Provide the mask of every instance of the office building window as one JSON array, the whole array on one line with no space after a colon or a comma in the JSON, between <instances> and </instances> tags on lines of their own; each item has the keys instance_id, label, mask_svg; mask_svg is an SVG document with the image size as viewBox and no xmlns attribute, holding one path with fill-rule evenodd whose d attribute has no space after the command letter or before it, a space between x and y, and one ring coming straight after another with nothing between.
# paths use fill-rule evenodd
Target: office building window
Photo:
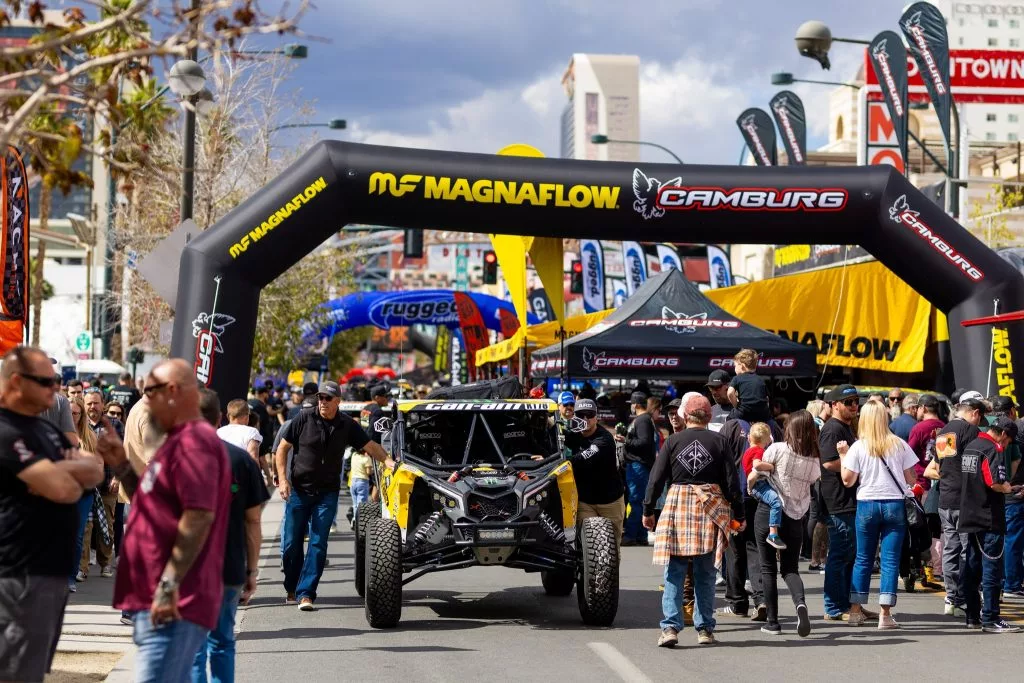
<instances>
[{"instance_id":1,"label":"office building window","mask_svg":"<svg viewBox=\"0 0 1024 683\"><path fill-rule=\"evenodd\" d=\"M988 38L987 43L988 47L997 47L998 45L998 40L995 38L990 38L992 37Z\"/></svg>"},{"instance_id":2,"label":"office building window","mask_svg":"<svg viewBox=\"0 0 1024 683\"><path fill-rule=\"evenodd\" d=\"M986 122L995 122L997 119L997 115L994 113L987 113L986 116Z\"/></svg>"},{"instance_id":3,"label":"office building window","mask_svg":"<svg viewBox=\"0 0 1024 683\"><path fill-rule=\"evenodd\" d=\"M1019 20L1014 19L1010 19L1009 22L1009 27L1012 29L1016 29L1020 28L1020 24Z\"/></svg>"},{"instance_id":4,"label":"office building window","mask_svg":"<svg viewBox=\"0 0 1024 683\"><path fill-rule=\"evenodd\" d=\"M1019 48L1020 46L1020 40L1017 38L1010 38L1009 41L1009 47L1014 48Z\"/></svg>"},{"instance_id":5,"label":"office building window","mask_svg":"<svg viewBox=\"0 0 1024 683\"><path fill-rule=\"evenodd\" d=\"M987 132L985 135L985 140L988 141L995 141L996 139L996 134L993 132Z\"/></svg>"},{"instance_id":6,"label":"office building window","mask_svg":"<svg viewBox=\"0 0 1024 683\"><path fill-rule=\"evenodd\" d=\"M959 36L958 41L959 46L963 46L964 44L964 38Z\"/></svg>"},{"instance_id":7,"label":"office building window","mask_svg":"<svg viewBox=\"0 0 1024 683\"><path fill-rule=\"evenodd\" d=\"M1007 138L1008 141L1016 141L1019 139L1017 133L1011 133L1008 133Z\"/></svg>"},{"instance_id":8,"label":"office building window","mask_svg":"<svg viewBox=\"0 0 1024 683\"><path fill-rule=\"evenodd\" d=\"M1017 123L1019 120L1019 116L1020 115L1011 113L1007 115L1007 119L1009 123Z\"/></svg>"},{"instance_id":9,"label":"office building window","mask_svg":"<svg viewBox=\"0 0 1024 683\"><path fill-rule=\"evenodd\" d=\"M987 23L989 28L998 28L999 23L997 19L989 19Z\"/></svg>"}]
</instances>

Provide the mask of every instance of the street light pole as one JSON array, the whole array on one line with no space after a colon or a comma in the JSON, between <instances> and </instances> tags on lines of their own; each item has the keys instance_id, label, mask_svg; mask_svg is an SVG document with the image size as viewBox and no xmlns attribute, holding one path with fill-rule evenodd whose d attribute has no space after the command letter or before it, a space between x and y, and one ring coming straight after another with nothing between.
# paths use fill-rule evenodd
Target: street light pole
<instances>
[{"instance_id":1,"label":"street light pole","mask_svg":"<svg viewBox=\"0 0 1024 683\"><path fill-rule=\"evenodd\" d=\"M656 143L645 141L638 141L610 139L605 135L596 134L591 136L591 142L594 144L627 144L653 147L661 150L673 157L679 165L685 165L679 156L666 147Z\"/></svg>"},{"instance_id":2,"label":"street light pole","mask_svg":"<svg viewBox=\"0 0 1024 683\"><path fill-rule=\"evenodd\" d=\"M196 116L195 108L186 104L183 139L184 145L182 187L180 202L180 222L193 217L194 187L195 139ZM187 58L195 62L198 56L198 31L200 19L200 0L191 0L191 20L193 27L193 44L189 49Z\"/></svg>"}]
</instances>

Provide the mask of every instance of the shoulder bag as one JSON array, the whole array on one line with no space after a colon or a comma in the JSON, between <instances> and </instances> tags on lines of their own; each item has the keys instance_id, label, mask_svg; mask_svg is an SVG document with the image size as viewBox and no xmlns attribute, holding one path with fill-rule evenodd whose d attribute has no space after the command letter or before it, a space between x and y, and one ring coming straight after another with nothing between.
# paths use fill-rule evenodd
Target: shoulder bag
<instances>
[{"instance_id":1,"label":"shoulder bag","mask_svg":"<svg viewBox=\"0 0 1024 683\"><path fill-rule=\"evenodd\" d=\"M925 511L914 494L906 495L907 484L901 486L899 481L889 466L887 460L882 456L883 464L887 472L896 486L903 494L904 509L907 526L913 546L919 548L930 546L931 538Z\"/></svg>"}]
</instances>

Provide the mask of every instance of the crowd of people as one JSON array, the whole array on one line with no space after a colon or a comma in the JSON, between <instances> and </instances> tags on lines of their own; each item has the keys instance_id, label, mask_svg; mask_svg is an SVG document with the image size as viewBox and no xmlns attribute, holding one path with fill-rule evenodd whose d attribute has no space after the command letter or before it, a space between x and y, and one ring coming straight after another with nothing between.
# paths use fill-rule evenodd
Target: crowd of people
<instances>
[{"instance_id":1,"label":"crowd of people","mask_svg":"<svg viewBox=\"0 0 1024 683\"><path fill-rule=\"evenodd\" d=\"M707 394L691 391L666 403L639 390L629 397L633 418L629 425L601 425L598 400L562 391L550 434L573 467L579 497L578 516L611 518L622 546L648 546L653 533L653 562L665 566L659 646L675 646L686 623L693 623L699 644L714 644L717 619L749 618L770 635L782 634L777 578L781 575L794 606L798 636L811 633L811 617L799 565L824 573L822 619L893 630L901 627L894 613L899 583L945 589L944 613L988 634L1020 631L1001 617L1001 602L1024 599L1024 473L1020 469L1022 435L1017 406L1011 398L961 390L947 402L938 395L871 394L865 400L853 385L834 386L805 409L779 416L756 369L756 351L742 350L736 357L737 376L716 370L707 378ZM199 385L188 362L168 359L153 367L138 390L127 375L114 387L62 381L45 352L21 346L4 356L0 374L0 607L6 619L7 648L0 654L0 678L41 681L53 657L69 592L89 577L94 552L99 580L114 578L113 604L134 631L137 681L233 681L235 614L256 590L261 511L275 485L285 505L281 553L285 602L313 612L349 459L353 508L371 497L372 463L396 467L381 441L390 390L384 385L369 388L364 427L340 408L344 390L334 381L293 387L287 399L271 386L257 385L251 398L229 400L222 420L220 396ZM878 614L868 610L873 574L878 573ZM726 606L715 611L715 589L724 582Z\"/></svg>"}]
</instances>

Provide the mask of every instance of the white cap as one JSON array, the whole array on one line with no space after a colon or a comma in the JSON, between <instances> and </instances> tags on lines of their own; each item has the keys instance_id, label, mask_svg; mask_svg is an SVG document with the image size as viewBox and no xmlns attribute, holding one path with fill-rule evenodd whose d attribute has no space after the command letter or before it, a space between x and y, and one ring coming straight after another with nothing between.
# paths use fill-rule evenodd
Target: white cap
<instances>
[{"instance_id":1,"label":"white cap","mask_svg":"<svg viewBox=\"0 0 1024 683\"><path fill-rule=\"evenodd\" d=\"M974 390L965 392L960 396L959 401L962 403L970 399L974 399L979 401L983 401L984 399L983 395L979 392Z\"/></svg>"}]
</instances>

